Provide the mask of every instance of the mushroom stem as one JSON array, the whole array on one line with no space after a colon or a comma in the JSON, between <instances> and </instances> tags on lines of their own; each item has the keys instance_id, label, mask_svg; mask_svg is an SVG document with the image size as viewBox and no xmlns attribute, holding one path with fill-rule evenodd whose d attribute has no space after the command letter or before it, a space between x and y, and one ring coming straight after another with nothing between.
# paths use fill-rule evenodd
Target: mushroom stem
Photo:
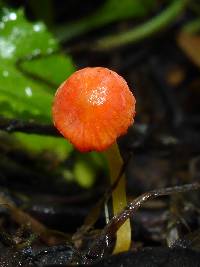
<instances>
[{"instance_id":1,"label":"mushroom stem","mask_svg":"<svg viewBox=\"0 0 200 267\"><path fill-rule=\"evenodd\" d=\"M111 147L104 152L108 161L110 174L111 184L115 183L116 180L119 174L121 167L123 163L117 144L118 143L114 143ZM127 205L126 190L125 175L123 175L117 185L112 194L113 210L114 216L119 214L126 206ZM116 239L115 247L113 253L116 254L125 251L129 250L131 242L131 229L130 220L127 220L120 228L117 232Z\"/></svg>"}]
</instances>

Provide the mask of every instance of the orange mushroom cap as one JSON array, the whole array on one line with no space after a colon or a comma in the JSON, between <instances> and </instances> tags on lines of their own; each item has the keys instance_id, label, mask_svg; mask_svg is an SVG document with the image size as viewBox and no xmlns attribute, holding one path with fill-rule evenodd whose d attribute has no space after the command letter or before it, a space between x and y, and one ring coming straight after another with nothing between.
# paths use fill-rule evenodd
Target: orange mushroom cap
<instances>
[{"instance_id":1,"label":"orange mushroom cap","mask_svg":"<svg viewBox=\"0 0 200 267\"><path fill-rule=\"evenodd\" d=\"M54 125L66 139L68 139L80 152L93 151L102 151L106 149L115 142L117 137L126 133L128 128L134 122L135 108L136 101L125 80L115 72L103 67L87 67L72 74L66 81L61 84L56 93L52 109Z\"/></svg>"}]
</instances>

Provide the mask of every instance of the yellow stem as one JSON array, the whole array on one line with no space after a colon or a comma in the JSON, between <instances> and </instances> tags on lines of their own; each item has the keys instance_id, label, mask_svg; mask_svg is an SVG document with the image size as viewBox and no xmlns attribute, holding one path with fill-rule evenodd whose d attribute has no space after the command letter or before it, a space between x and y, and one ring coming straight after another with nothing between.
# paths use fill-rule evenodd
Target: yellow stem
<instances>
[{"instance_id":1,"label":"yellow stem","mask_svg":"<svg viewBox=\"0 0 200 267\"><path fill-rule=\"evenodd\" d=\"M107 159L109 164L109 167L111 183L113 184L116 180L118 176L121 169L123 162L117 145L116 143L110 147L105 153ZM131 231L130 220L127 220L120 228L117 232L115 248L113 253L116 254L121 252L126 251L130 248L131 240ZM113 192L112 195L113 207L113 211L114 215L116 215L122 211L126 206L127 204L126 193L126 189L125 176L123 175L120 180L117 186Z\"/></svg>"}]
</instances>

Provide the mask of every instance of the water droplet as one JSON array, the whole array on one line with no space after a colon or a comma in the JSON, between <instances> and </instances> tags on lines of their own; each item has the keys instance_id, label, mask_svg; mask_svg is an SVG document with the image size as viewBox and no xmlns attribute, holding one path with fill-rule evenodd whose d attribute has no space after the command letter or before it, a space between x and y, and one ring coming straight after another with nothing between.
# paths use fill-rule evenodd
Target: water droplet
<instances>
[{"instance_id":1,"label":"water droplet","mask_svg":"<svg viewBox=\"0 0 200 267\"><path fill-rule=\"evenodd\" d=\"M13 12L9 14L9 19L12 20L16 20L17 18L17 17L16 13Z\"/></svg>"},{"instance_id":2,"label":"water droplet","mask_svg":"<svg viewBox=\"0 0 200 267\"><path fill-rule=\"evenodd\" d=\"M33 56L37 56L41 54L41 50L39 49L35 49L32 53Z\"/></svg>"},{"instance_id":3,"label":"water droplet","mask_svg":"<svg viewBox=\"0 0 200 267\"><path fill-rule=\"evenodd\" d=\"M2 71L3 78L4 77L8 77L9 76L9 72L6 70Z\"/></svg>"},{"instance_id":4,"label":"water droplet","mask_svg":"<svg viewBox=\"0 0 200 267\"><path fill-rule=\"evenodd\" d=\"M0 39L0 56L3 58L10 58L12 57L14 52L15 52L16 47L8 40L1 38Z\"/></svg>"},{"instance_id":5,"label":"water droplet","mask_svg":"<svg viewBox=\"0 0 200 267\"><path fill-rule=\"evenodd\" d=\"M30 87L26 87L25 90L25 94L29 97L31 97L33 93L32 94L32 89Z\"/></svg>"},{"instance_id":6,"label":"water droplet","mask_svg":"<svg viewBox=\"0 0 200 267\"><path fill-rule=\"evenodd\" d=\"M10 35L10 40L15 41L16 39L24 37L26 33L25 32L22 28L17 27L13 27L12 31Z\"/></svg>"},{"instance_id":7,"label":"water droplet","mask_svg":"<svg viewBox=\"0 0 200 267\"><path fill-rule=\"evenodd\" d=\"M107 91L106 87L102 86L103 87L98 87L98 88L91 91L89 96L88 99L89 103L91 103L93 105L98 106L104 104L105 100L106 102L107 96Z\"/></svg>"},{"instance_id":8,"label":"water droplet","mask_svg":"<svg viewBox=\"0 0 200 267\"><path fill-rule=\"evenodd\" d=\"M44 28L43 24L39 23L34 25L33 24L33 29L35 32L39 32L43 30Z\"/></svg>"},{"instance_id":9,"label":"water droplet","mask_svg":"<svg viewBox=\"0 0 200 267\"><path fill-rule=\"evenodd\" d=\"M13 12L12 12L10 13L9 13L4 16L3 16L2 20L5 22L9 21L13 21L17 19L17 14Z\"/></svg>"}]
</instances>

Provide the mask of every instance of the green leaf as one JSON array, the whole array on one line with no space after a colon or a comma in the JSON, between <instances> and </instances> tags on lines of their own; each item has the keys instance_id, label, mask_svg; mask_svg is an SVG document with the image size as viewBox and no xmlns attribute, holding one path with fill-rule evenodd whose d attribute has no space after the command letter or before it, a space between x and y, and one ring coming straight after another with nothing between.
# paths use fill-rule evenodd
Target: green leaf
<instances>
[{"instance_id":1,"label":"green leaf","mask_svg":"<svg viewBox=\"0 0 200 267\"><path fill-rule=\"evenodd\" d=\"M106 159L103 153L93 152L89 152L91 153L76 153L76 158L73 172L75 178L79 185L83 187L87 188L91 187L94 183L96 178L97 178L97 174L101 173L101 174L105 176L107 172L107 176L108 174Z\"/></svg>"},{"instance_id":2,"label":"green leaf","mask_svg":"<svg viewBox=\"0 0 200 267\"><path fill-rule=\"evenodd\" d=\"M95 180L95 178L96 174L94 169L92 167L91 169L91 164L90 164L86 161L77 161L74 167L74 176L79 185L81 185L83 187L88 188L92 186Z\"/></svg>"},{"instance_id":3,"label":"green leaf","mask_svg":"<svg viewBox=\"0 0 200 267\"><path fill-rule=\"evenodd\" d=\"M148 14L153 8L156 4L156 0L124 0L120 1L114 0L107 0L98 10L91 15L76 22L67 25L63 25L55 30L55 32L60 40L67 40L72 38L76 36L105 25L111 23L121 20L125 19L142 17Z\"/></svg>"},{"instance_id":4,"label":"green leaf","mask_svg":"<svg viewBox=\"0 0 200 267\"><path fill-rule=\"evenodd\" d=\"M125 0L121 1L111 0L107 0L105 4L99 11L99 15L101 15L98 20L102 19L101 20L114 21L122 19L124 19L132 17L140 17L146 15L155 3L155 1L153 0Z\"/></svg>"},{"instance_id":5,"label":"green leaf","mask_svg":"<svg viewBox=\"0 0 200 267\"><path fill-rule=\"evenodd\" d=\"M50 82L58 85L74 71L74 67L71 58L60 53L58 54L52 54L52 52L58 50L59 48L58 44L54 37L48 32L44 24L40 23L30 23L25 19L22 9L16 12L12 12L4 9L0 24L0 109L1 115L5 115L11 117L19 117L22 119L34 119L43 122L51 122L51 104L56 87L49 88L47 84L43 83L39 80L35 79L34 74ZM26 60L21 67L26 71L19 70L16 65L18 60L29 57L30 58L36 55L37 57L33 60ZM32 73L33 77L31 75L27 75L26 72Z\"/></svg>"},{"instance_id":6,"label":"green leaf","mask_svg":"<svg viewBox=\"0 0 200 267\"><path fill-rule=\"evenodd\" d=\"M11 11L7 9L2 9L0 16L0 115L11 118L17 118L23 120L34 120L43 123L51 123L51 106L54 94L57 87L64 80L75 70L72 60L70 56L64 55L60 52L58 54L59 47L58 43L51 33L47 31L46 26L42 23L31 23L26 20L23 10ZM34 152L46 149L53 149L61 157L72 149L72 146L63 139L50 137L43 137L36 135L16 134L19 141L26 147Z\"/></svg>"},{"instance_id":7,"label":"green leaf","mask_svg":"<svg viewBox=\"0 0 200 267\"><path fill-rule=\"evenodd\" d=\"M57 159L62 160L64 160L69 153L71 152L73 148L72 145L62 138L53 137L49 136L42 136L35 134L15 133L14 135L18 142L22 144L24 148L30 151L35 154L39 153L46 150L51 151L57 155Z\"/></svg>"}]
</instances>

